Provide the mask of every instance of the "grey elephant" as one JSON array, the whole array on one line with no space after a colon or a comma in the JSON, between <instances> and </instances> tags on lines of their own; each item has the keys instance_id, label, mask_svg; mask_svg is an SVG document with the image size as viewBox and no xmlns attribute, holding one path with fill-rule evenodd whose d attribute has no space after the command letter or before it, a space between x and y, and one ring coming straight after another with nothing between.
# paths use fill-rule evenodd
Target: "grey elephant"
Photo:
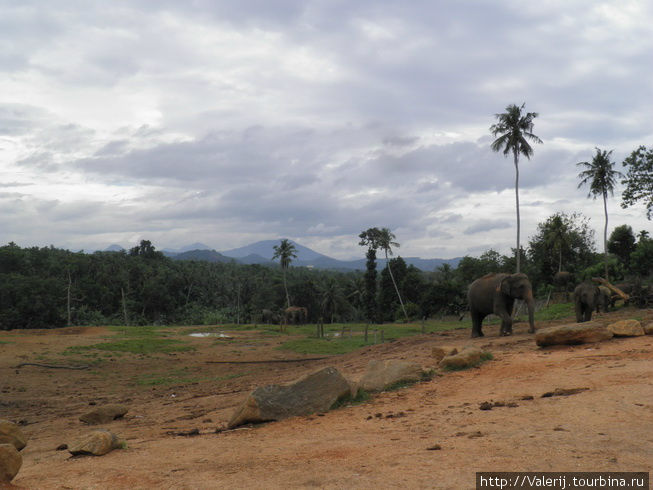
<instances>
[{"instance_id":1,"label":"grey elephant","mask_svg":"<svg viewBox=\"0 0 653 490\"><path fill-rule=\"evenodd\" d=\"M298 325L306 323L308 316L308 310L304 307L293 306L286 308L284 314L285 324L291 324Z\"/></svg>"},{"instance_id":2,"label":"grey elephant","mask_svg":"<svg viewBox=\"0 0 653 490\"><path fill-rule=\"evenodd\" d=\"M492 273L475 280L470 286L468 292L468 300L472 321L472 330L471 337L483 337L482 322L485 317L493 313L502 319L500 335L512 335L512 313L515 299L521 299L525 301L528 309L529 323L529 333L535 332L534 316L534 301L531 282L526 275L522 273L511 274L499 273Z\"/></svg>"},{"instance_id":3,"label":"grey elephant","mask_svg":"<svg viewBox=\"0 0 653 490\"><path fill-rule=\"evenodd\" d=\"M608 287L602 286L598 286L599 292L599 298L597 302L596 311L598 313L602 311L604 312L608 312L612 303L612 293Z\"/></svg>"},{"instance_id":4,"label":"grey elephant","mask_svg":"<svg viewBox=\"0 0 653 490\"><path fill-rule=\"evenodd\" d=\"M261 313L262 322L268 324L278 324L280 321L280 315L276 312L270 309L263 309Z\"/></svg>"},{"instance_id":5,"label":"grey elephant","mask_svg":"<svg viewBox=\"0 0 653 490\"><path fill-rule=\"evenodd\" d=\"M599 302L600 296L600 290L594 283L588 282L584 282L576 286L573 296L574 300L576 319L578 323L589 321L591 320L592 313L596 308Z\"/></svg>"}]
</instances>

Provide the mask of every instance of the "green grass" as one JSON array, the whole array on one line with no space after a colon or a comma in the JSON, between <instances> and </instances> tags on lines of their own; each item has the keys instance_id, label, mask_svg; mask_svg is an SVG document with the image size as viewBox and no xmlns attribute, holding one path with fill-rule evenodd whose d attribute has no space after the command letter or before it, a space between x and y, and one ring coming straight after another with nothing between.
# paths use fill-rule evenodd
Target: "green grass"
<instances>
[{"instance_id":1,"label":"green grass","mask_svg":"<svg viewBox=\"0 0 653 490\"><path fill-rule=\"evenodd\" d=\"M141 386L156 386L181 385L194 383L223 381L233 379L244 376L249 373L239 373L230 375L214 377L197 377L189 376L185 369L181 369L179 370L174 370L169 373L154 373L141 375L135 378L135 384Z\"/></svg>"},{"instance_id":2,"label":"green grass","mask_svg":"<svg viewBox=\"0 0 653 490\"><path fill-rule=\"evenodd\" d=\"M574 303L557 303L555 304L551 304L547 307L535 313L535 322L541 321L545 321L556 320L568 317L573 317L575 314L574 307Z\"/></svg>"},{"instance_id":3,"label":"green grass","mask_svg":"<svg viewBox=\"0 0 653 490\"><path fill-rule=\"evenodd\" d=\"M148 354L178 352L194 350L193 347L177 339L149 338L135 338L111 342L107 342L85 346L79 346L69 347L65 352L80 353L90 350L96 350L112 352L120 352L136 354Z\"/></svg>"},{"instance_id":4,"label":"green grass","mask_svg":"<svg viewBox=\"0 0 653 490\"><path fill-rule=\"evenodd\" d=\"M334 410L346 406L359 405L365 403L371 399L371 394L364 390L359 389L355 397L351 397L351 394L338 400L330 407L330 410Z\"/></svg>"}]
</instances>

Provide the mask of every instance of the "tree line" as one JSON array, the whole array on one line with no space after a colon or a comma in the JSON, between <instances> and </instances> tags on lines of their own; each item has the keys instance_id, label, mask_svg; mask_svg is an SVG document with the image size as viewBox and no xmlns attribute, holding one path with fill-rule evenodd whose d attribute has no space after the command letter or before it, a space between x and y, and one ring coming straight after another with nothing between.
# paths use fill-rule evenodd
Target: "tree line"
<instances>
[{"instance_id":1,"label":"tree line","mask_svg":"<svg viewBox=\"0 0 653 490\"><path fill-rule=\"evenodd\" d=\"M507 256L490 249L478 257L464 256L455 269L446 264L433 271L421 271L399 257L389 258L399 246L389 229L370 228L359 235L368 260L365 271L343 272L292 266L292 244L282 243L274 250L281 266L174 260L164 256L147 239L128 251L84 253L49 247L22 248L13 243L0 247L0 329L27 328L51 328L69 325L123 325L168 324L207 325L230 323L261 323L264 308L280 312L290 304L308 308L308 322L378 322L414 320L437 315L457 315L466 309L466 287L476 278L491 272L514 272L517 254ZM575 273L577 281L601 274L604 266L602 254L596 252L594 236L586 218L579 214L556 213L540 224L525 249L520 250L521 271L527 273L540 297L547 292L556 271L563 270ZM617 280L631 277L650 278L653 273L653 240L645 230L635 234L630 226L620 225L613 230L607 243L609 276ZM380 249L389 259L379 274L376 269L376 253Z\"/></svg>"}]
</instances>

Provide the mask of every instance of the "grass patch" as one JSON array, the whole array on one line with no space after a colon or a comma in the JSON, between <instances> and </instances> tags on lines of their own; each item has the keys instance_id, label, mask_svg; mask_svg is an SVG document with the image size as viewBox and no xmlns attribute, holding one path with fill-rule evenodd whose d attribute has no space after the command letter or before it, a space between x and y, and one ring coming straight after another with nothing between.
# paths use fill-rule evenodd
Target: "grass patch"
<instances>
[{"instance_id":1,"label":"grass patch","mask_svg":"<svg viewBox=\"0 0 653 490\"><path fill-rule=\"evenodd\" d=\"M146 354L180 352L194 350L193 347L177 339L167 339L166 338L140 338L128 339L85 346L76 346L70 347L66 350L65 354L73 353L80 354L87 351L92 350L138 354Z\"/></svg>"},{"instance_id":2,"label":"grass patch","mask_svg":"<svg viewBox=\"0 0 653 490\"><path fill-rule=\"evenodd\" d=\"M222 381L233 379L244 376L249 373L239 373L231 375L204 378L188 376L188 373L184 369L180 370L175 370L169 373L163 374L157 373L147 374L139 376L135 379L135 384L139 386L157 386L180 385L195 383Z\"/></svg>"},{"instance_id":3,"label":"grass patch","mask_svg":"<svg viewBox=\"0 0 653 490\"><path fill-rule=\"evenodd\" d=\"M568 317L572 317L575 315L574 304L572 303L558 303L554 304L551 304L547 307L535 312L535 321L545 321L556 320Z\"/></svg>"}]
</instances>

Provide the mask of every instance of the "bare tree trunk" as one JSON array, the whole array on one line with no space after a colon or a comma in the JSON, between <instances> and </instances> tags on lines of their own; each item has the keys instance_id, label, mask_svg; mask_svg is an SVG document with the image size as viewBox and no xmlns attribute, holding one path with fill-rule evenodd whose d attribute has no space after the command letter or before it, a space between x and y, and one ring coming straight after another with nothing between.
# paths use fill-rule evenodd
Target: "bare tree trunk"
<instances>
[{"instance_id":1,"label":"bare tree trunk","mask_svg":"<svg viewBox=\"0 0 653 490\"><path fill-rule=\"evenodd\" d=\"M388 253L386 249L385 252L386 262L391 278L392 282L394 286L396 292L403 312L405 317L406 323L408 323L408 317L399 291L392 272L389 260L388 259Z\"/></svg>"},{"instance_id":2,"label":"bare tree trunk","mask_svg":"<svg viewBox=\"0 0 653 490\"><path fill-rule=\"evenodd\" d=\"M71 326L71 292L72 282L70 270L68 270L68 276L67 297L67 326Z\"/></svg>"},{"instance_id":3,"label":"bare tree trunk","mask_svg":"<svg viewBox=\"0 0 653 490\"><path fill-rule=\"evenodd\" d=\"M513 153L514 159L514 163L516 172L515 183L516 209L517 224L516 245L516 273L520 273L520 218L519 195L519 177L518 158L518 154L516 150Z\"/></svg>"},{"instance_id":4,"label":"bare tree trunk","mask_svg":"<svg viewBox=\"0 0 653 490\"><path fill-rule=\"evenodd\" d=\"M124 288L121 287L121 291L122 303L124 319L125 326L128 326L129 324L127 311L126 300L124 289Z\"/></svg>"},{"instance_id":5,"label":"bare tree trunk","mask_svg":"<svg viewBox=\"0 0 653 490\"><path fill-rule=\"evenodd\" d=\"M286 277L286 270L284 267L283 272L283 279L285 292L286 294L287 306L289 309L291 305L290 302L289 295L287 286Z\"/></svg>"},{"instance_id":6,"label":"bare tree trunk","mask_svg":"<svg viewBox=\"0 0 653 490\"><path fill-rule=\"evenodd\" d=\"M608 272L608 261L607 238L608 220L607 203L607 197L605 192L603 193L604 207L605 218L604 233L604 261L605 277L606 281L609 281Z\"/></svg>"}]
</instances>

